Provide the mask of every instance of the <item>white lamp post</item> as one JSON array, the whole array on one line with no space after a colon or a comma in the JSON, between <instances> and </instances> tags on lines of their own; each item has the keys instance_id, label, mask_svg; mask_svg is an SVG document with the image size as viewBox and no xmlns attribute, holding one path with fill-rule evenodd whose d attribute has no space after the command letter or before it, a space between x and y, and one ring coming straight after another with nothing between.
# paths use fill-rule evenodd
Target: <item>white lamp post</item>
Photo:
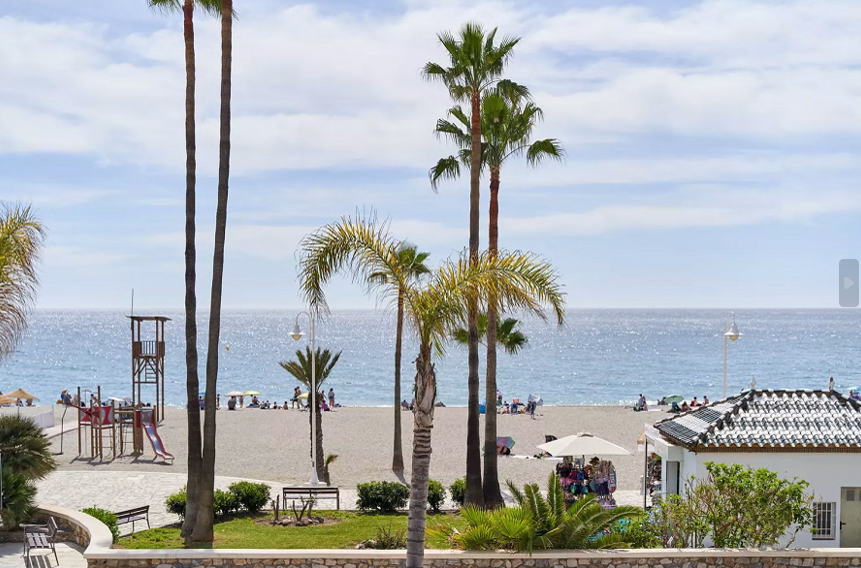
<instances>
[{"instance_id":1,"label":"white lamp post","mask_svg":"<svg viewBox=\"0 0 861 568\"><path fill-rule=\"evenodd\" d=\"M735 319L735 316L733 312L727 312L725 320L725 330L723 336L723 398L726 399L726 378L727 356L727 339L734 341L738 339L742 335L738 330ZM729 325L729 318L732 314L733 321L730 327Z\"/></svg>"},{"instance_id":2,"label":"white lamp post","mask_svg":"<svg viewBox=\"0 0 861 568\"><path fill-rule=\"evenodd\" d=\"M316 371L316 357L315 344L314 317L309 313L304 311L297 314L294 327L290 335L296 341L300 340L304 335L299 326L299 316L304 314L309 318L310 324L311 371L310 390L310 397L312 452L312 472L309 484L316 485L320 484L316 467Z\"/></svg>"}]
</instances>

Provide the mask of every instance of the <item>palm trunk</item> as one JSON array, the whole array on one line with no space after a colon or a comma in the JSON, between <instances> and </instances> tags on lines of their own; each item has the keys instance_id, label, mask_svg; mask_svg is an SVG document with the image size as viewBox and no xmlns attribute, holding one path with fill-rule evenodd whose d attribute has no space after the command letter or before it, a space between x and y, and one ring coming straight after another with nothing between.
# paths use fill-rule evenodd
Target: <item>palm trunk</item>
<instances>
[{"instance_id":1,"label":"palm trunk","mask_svg":"<svg viewBox=\"0 0 861 568\"><path fill-rule=\"evenodd\" d=\"M232 0L222 0L221 22L222 26L222 62L218 190L216 214L208 346L206 372L205 407L203 438L203 454L196 521L191 537L195 542L211 542L213 538L213 505L216 428L216 387L217 383L221 309L227 212L230 148L232 44Z\"/></svg>"},{"instance_id":2,"label":"palm trunk","mask_svg":"<svg viewBox=\"0 0 861 568\"><path fill-rule=\"evenodd\" d=\"M497 430L496 398L497 384L496 380L497 346L497 305L494 297L488 297L488 306L486 340L487 349L486 358L486 396L484 468L483 493L486 507L495 507L503 505L498 478L498 457L496 444ZM499 166L490 166L490 193L488 247L489 256L496 259L498 248L498 204L499 182Z\"/></svg>"},{"instance_id":3,"label":"palm trunk","mask_svg":"<svg viewBox=\"0 0 861 568\"><path fill-rule=\"evenodd\" d=\"M465 504L484 506L481 469L481 454L479 412L479 373L477 320L478 306L478 298L470 298L467 311L468 343L468 406ZM471 152L470 185L469 240L469 258L471 264L477 261L479 249L479 184L481 152L480 103L480 93L476 90L471 97Z\"/></svg>"},{"instance_id":4,"label":"palm trunk","mask_svg":"<svg viewBox=\"0 0 861 568\"><path fill-rule=\"evenodd\" d=\"M409 511L408 515L406 568L419 568L423 566L427 501L430 462L432 453L431 434L433 425L435 397L436 393L435 370L431 360L431 344L423 344L416 362L414 424Z\"/></svg>"},{"instance_id":5,"label":"palm trunk","mask_svg":"<svg viewBox=\"0 0 861 568\"><path fill-rule=\"evenodd\" d=\"M317 475L319 480L325 479L324 472L323 440L322 425L321 397L325 396L325 392L321 393L317 392L316 407L313 412L309 412L309 427L312 425L311 420L315 420L316 424L316 439L315 441L309 433L309 439L312 444L316 443L316 459L314 465L317 471ZM309 451L313 457L313 452L310 449Z\"/></svg>"},{"instance_id":6,"label":"palm trunk","mask_svg":"<svg viewBox=\"0 0 861 568\"><path fill-rule=\"evenodd\" d=\"M195 81L196 83L193 17L194 5L192 0L185 0L183 6L186 76L186 110L185 124L186 136L186 204L185 283L185 322L188 452L187 467L188 471L187 484L188 502L194 504L197 500L198 480L201 468L201 425L198 398L199 387L196 312L196 266L195 227L196 205L195 199L196 179ZM181 533L183 537L189 537L197 517L195 506L190 506L184 521Z\"/></svg>"},{"instance_id":7,"label":"palm trunk","mask_svg":"<svg viewBox=\"0 0 861 568\"><path fill-rule=\"evenodd\" d=\"M394 388L394 422L393 453L392 470L398 474L402 474L404 469L402 446L402 439L401 410L400 404L401 396L401 362L402 348L403 316L403 289L399 287L397 310L396 336L395 355Z\"/></svg>"}]
</instances>

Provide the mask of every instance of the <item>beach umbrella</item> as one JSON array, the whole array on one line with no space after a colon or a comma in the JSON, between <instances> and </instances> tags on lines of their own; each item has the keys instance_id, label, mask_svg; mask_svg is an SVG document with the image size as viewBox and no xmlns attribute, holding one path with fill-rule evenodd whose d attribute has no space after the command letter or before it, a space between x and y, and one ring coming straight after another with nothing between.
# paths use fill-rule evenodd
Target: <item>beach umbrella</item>
<instances>
[{"instance_id":1,"label":"beach umbrella","mask_svg":"<svg viewBox=\"0 0 861 568\"><path fill-rule=\"evenodd\" d=\"M303 393L297 396L298 399L307 399L309 395L309 393Z\"/></svg>"},{"instance_id":2,"label":"beach umbrella","mask_svg":"<svg viewBox=\"0 0 861 568\"><path fill-rule=\"evenodd\" d=\"M252 390L249 390L244 393L245 396L256 396L260 394L260 392Z\"/></svg>"},{"instance_id":3,"label":"beach umbrella","mask_svg":"<svg viewBox=\"0 0 861 568\"><path fill-rule=\"evenodd\" d=\"M515 442L512 437L504 436L498 436L496 440L497 447L506 447L509 449L513 448Z\"/></svg>"},{"instance_id":4,"label":"beach umbrella","mask_svg":"<svg viewBox=\"0 0 861 568\"><path fill-rule=\"evenodd\" d=\"M15 400L5 395L0 395L0 405L14 404Z\"/></svg>"},{"instance_id":5,"label":"beach umbrella","mask_svg":"<svg viewBox=\"0 0 861 568\"><path fill-rule=\"evenodd\" d=\"M666 396L664 397L664 401L669 404L672 404L673 402L680 403L684 400L683 396L677 394L673 394L673 395Z\"/></svg>"},{"instance_id":6,"label":"beach umbrella","mask_svg":"<svg viewBox=\"0 0 861 568\"><path fill-rule=\"evenodd\" d=\"M40 400L34 396L19 388L16 390L5 394L4 396L14 399L31 400Z\"/></svg>"},{"instance_id":7,"label":"beach umbrella","mask_svg":"<svg viewBox=\"0 0 861 568\"><path fill-rule=\"evenodd\" d=\"M537 446L537 447L553 456L617 455L631 455L630 452L619 446L589 433L584 432L562 438Z\"/></svg>"},{"instance_id":8,"label":"beach umbrella","mask_svg":"<svg viewBox=\"0 0 861 568\"><path fill-rule=\"evenodd\" d=\"M531 393L528 397L528 402L534 402L536 406L542 406L544 403L542 397L538 395L532 394Z\"/></svg>"},{"instance_id":9,"label":"beach umbrella","mask_svg":"<svg viewBox=\"0 0 861 568\"><path fill-rule=\"evenodd\" d=\"M246 394L243 392L235 391L231 391L225 394L226 397L236 397L243 396Z\"/></svg>"}]
</instances>

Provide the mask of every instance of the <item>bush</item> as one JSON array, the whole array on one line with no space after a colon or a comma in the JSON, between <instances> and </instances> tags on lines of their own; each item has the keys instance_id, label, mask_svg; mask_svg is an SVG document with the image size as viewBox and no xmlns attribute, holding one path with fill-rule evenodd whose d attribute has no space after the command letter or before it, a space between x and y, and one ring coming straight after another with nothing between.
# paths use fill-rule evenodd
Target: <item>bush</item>
<instances>
[{"instance_id":1,"label":"bush","mask_svg":"<svg viewBox=\"0 0 861 568\"><path fill-rule=\"evenodd\" d=\"M4 469L9 468L12 472L22 474L28 480L40 480L56 469L57 465L51 451L50 443L40 427L30 418L10 415L0 416L0 453L2 453L2 462Z\"/></svg>"},{"instance_id":2,"label":"bush","mask_svg":"<svg viewBox=\"0 0 861 568\"><path fill-rule=\"evenodd\" d=\"M386 550L401 549L406 548L406 531L403 529L394 529L391 524L387 527L382 525L378 527L375 539L363 542L364 548L371 549Z\"/></svg>"},{"instance_id":3,"label":"bush","mask_svg":"<svg viewBox=\"0 0 861 568\"><path fill-rule=\"evenodd\" d=\"M440 507L445 503L446 491L444 487L440 482L433 480L429 480L427 501L431 511L437 513L440 511Z\"/></svg>"},{"instance_id":4,"label":"bush","mask_svg":"<svg viewBox=\"0 0 861 568\"><path fill-rule=\"evenodd\" d=\"M229 491L225 491L217 489L214 493L213 498L213 503L214 511L217 516L224 516L238 510L240 506L240 502L235 494Z\"/></svg>"},{"instance_id":5,"label":"bush","mask_svg":"<svg viewBox=\"0 0 861 568\"><path fill-rule=\"evenodd\" d=\"M0 517L6 530L17 530L22 523L28 520L35 511L35 504L36 487L24 474L13 471L4 465L2 469L2 487L3 507L0 511Z\"/></svg>"},{"instance_id":6,"label":"bush","mask_svg":"<svg viewBox=\"0 0 861 568\"><path fill-rule=\"evenodd\" d=\"M229 486L229 491L234 494L240 506L250 513L255 513L261 510L269 501L270 488L267 484L242 481L234 483Z\"/></svg>"},{"instance_id":7,"label":"bush","mask_svg":"<svg viewBox=\"0 0 861 568\"><path fill-rule=\"evenodd\" d=\"M111 532L113 541L115 543L119 540L119 530L117 524L117 516L108 510L93 507L83 509L82 512L91 516L97 519L107 526Z\"/></svg>"},{"instance_id":8,"label":"bush","mask_svg":"<svg viewBox=\"0 0 861 568\"><path fill-rule=\"evenodd\" d=\"M406 485L396 482L368 482L357 485L358 498L357 503L357 509L364 511L375 511L387 513L395 512L398 509L406 506L409 496L409 489Z\"/></svg>"},{"instance_id":9,"label":"bush","mask_svg":"<svg viewBox=\"0 0 861 568\"><path fill-rule=\"evenodd\" d=\"M451 498L457 505L462 507L464 503L465 497L465 488L466 486L464 477L453 482L449 488Z\"/></svg>"},{"instance_id":10,"label":"bush","mask_svg":"<svg viewBox=\"0 0 861 568\"><path fill-rule=\"evenodd\" d=\"M165 501L165 506L167 511L180 517L181 521L185 517L187 496L186 488L183 488L182 490L167 497Z\"/></svg>"}]
</instances>

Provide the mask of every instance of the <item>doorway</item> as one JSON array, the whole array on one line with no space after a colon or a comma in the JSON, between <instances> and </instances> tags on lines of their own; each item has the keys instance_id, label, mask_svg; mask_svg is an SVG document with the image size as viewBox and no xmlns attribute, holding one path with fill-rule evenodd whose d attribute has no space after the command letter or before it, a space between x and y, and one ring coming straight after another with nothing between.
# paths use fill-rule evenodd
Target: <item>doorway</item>
<instances>
[{"instance_id":1,"label":"doorway","mask_svg":"<svg viewBox=\"0 0 861 568\"><path fill-rule=\"evenodd\" d=\"M842 487L841 492L840 527L839 538L841 548L856 548L861 547L861 488L855 487Z\"/></svg>"}]
</instances>

